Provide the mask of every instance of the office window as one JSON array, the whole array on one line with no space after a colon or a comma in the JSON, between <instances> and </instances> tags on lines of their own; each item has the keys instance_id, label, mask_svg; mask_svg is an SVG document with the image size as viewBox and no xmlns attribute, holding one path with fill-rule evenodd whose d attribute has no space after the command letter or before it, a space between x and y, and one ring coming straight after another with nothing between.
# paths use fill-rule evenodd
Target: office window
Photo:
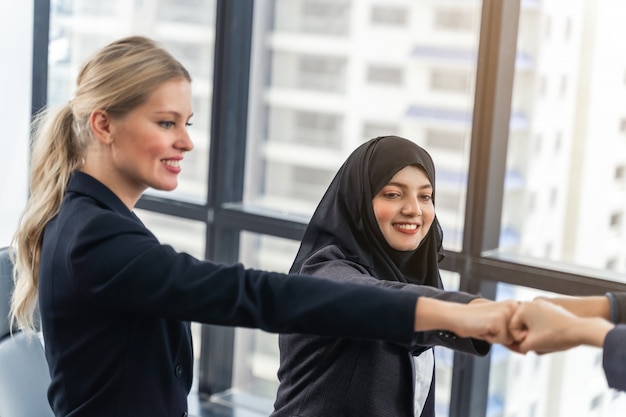
<instances>
[{"instance_id":1,"label":"office window","mask_svg":"<svg viewBox=\"0 0 626 417\"><path fill-rule=\"evenodd\" d=\"M626 236L619 235L618 242L614 242L619 216L611 211L610 205L600 205L588 198L589 189L608 198L621 198L614 187L614 172L610 170L599 170L595 167L617 165L620 158L614 145L619 138L617 131L614 135L605 129L608 120L620 120L620 131L626 131L622 108L606 105L619 97L626 99L619 75L600 83L594 82L591 74L618 71L626 64L626 57L616 62L614 53L596 46L607 43L621 32L626 36L626 31L609 16L622 15L626 10L621 4L583 1L584 7L570 9L552 8L553 21L563 23L559 26L571 32L570 42L546 42L526 51L532 58L534 65L530 70L516 70L514 80L512 113L523 113L528 120L527 128L509 137L509 154L507 166L517 171L523 179L523 192L529 194L551 187L549 200L550 210L535 210L532 217L515 212L519 207L505 204L508 219L515 219L515 228L520 231L520 241L514 250L518 253L533 253L537 236L549 237L552 249L549 255L552 259L600 269L605 267L604 253L610 253L613 244L620 248L620 256L626 255ZM560 79L560 94L541 94L538 101L522 82L530 76L540 79ZM556 132L554 147L533 148L527 138L552 136ZM612 229L585 227L590 217L603 224L612 224ZM521 10L520 19L535 19L538 10ZM566 65L565 62L585 62L585 72L575 65ZM504 200L518 198L505 192ZM578 79L577 83L567 83L572 79ZM539 251L535 256L544 257Z\"/></svg>"}]
</instances>

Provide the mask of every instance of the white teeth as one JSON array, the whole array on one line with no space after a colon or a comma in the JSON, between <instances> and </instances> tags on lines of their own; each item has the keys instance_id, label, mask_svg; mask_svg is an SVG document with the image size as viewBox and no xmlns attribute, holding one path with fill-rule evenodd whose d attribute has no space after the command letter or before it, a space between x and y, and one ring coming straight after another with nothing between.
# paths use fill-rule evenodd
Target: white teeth
<instances>
[{"instance_id":1,"label":"white teeth","mask_svg":"<svg viewBox=\"0 0 626 417\"><path fill-rule=\"evenodd\" d=\"M415 224L395 224L394 226L397 228L409 230L413 230L417 229L417 225Z\"/></svg>"},{"instance_id":2,"label":"white teeth","mask_svg":"<svg viewBox=\"0 0 626 417\"><path fill-rule=\"evenodd\" d=\"M180 163L180 161L176 160L162 160L163 163L169 166L174 167L179 167Z\"/></svg>"}]
</instances>

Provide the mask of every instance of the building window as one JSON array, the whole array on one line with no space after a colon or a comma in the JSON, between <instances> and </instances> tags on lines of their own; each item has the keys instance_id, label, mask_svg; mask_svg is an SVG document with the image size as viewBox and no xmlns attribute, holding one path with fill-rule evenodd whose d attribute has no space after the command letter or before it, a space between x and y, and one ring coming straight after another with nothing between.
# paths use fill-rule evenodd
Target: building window
<instances>
[{"instance_id":1,"label":"building window","mask_svg":"<svg viewBox=\"0 0 626 417\"><path fill-rule=\"evenodd\" d=\"M428 129L426 132L426 148L428 149L439 148L448 151L463 153L465 150L465 132L451 131L436 129Z\"/></svg>"},{"instance_id":2,"label":"building window","mask_svg":"<svg viewBox=\"0 0 626 417\"><path fill-rule=\"evenodd\" d=\"M430 86L433 91L448 92L464 94L468 93L470 89L471 83L470 77L468 72L463 70L439 69L433 69L430 73Z\"/></svg>"},{"instance_id":3,"label":"building window","mask_svg":"<svg viewBox=\"0 0 626 417\"><path fill-rule=\"evenodd\" d=\"M305 55L306 56L300 56L298 66L298 88L309 89L320 91L343 92L345 88L345 76L346 59L334 57Z\"/></svg>"},{"instance_id":4,"label":"building window","mask_svg":"<svg viewBox=\"0 0 626 417\"><path fill-rule=\"evenodd\" d=\"M622 213L617 212L619 213L614 213L610 216L609 225L611 229L612 230L618 233L620 231L622 223Z\"/></svg>"},{"instance_id":5,"label":"building window","mask_svg":"<svg viewBox=\"0 0 626 417\"><path fill-rule=\"evenodd\" d=\"M366 122L363 127L363 140L368 140L375 137L391 135L397 134L397 125L389 123L384 123Z\"/></svg>"},{"instance_id":6,"label":"building window","mask_svg":"<svg viewBox=\"0 0 626 417\"><path fill-rule=\"evenodd\" d=\"M469 10L456 9L442 7L435 11L434 18L434 22L435 28L452 31L467 32L474 32L475 28L475 21L476 17L474 12Z\"/></svg>"},{"instance_id":7,"label":"building window","mask_svg":"<svg viewBox=\"0 0 626 417\"><path fill-rule=\"evenodd\" d=\"M615 258L611 258L606 261L605 269L613 271L617 271L618 264L618 260Z\"/></svg>"},{"instance_id":8,"label":"building window","mask_svg":"<svg viewBox=\"0 0 626 417\"><path fill-rule=\"evenodd\" d=\"M572 21L571 17L568 17L565 22L565 31L564 36L565 34L565 40L569 40L571 38L572 30Z\"/></svg>"},{"instance_id":9,"label":"building window","mask_svg":"<svg viewBox=\"0 0 626 417\"><path fill-rule=\"evenodd\" d=\"M550 16L547 16L545 19L544 30L544 36L546 40L550 38L552 29L552 20Z\"/></svg>"},{"instance_id":10,"label":"building window","mask_svg":"<svg viewBox=\"0 0 626 417\"><path fill-rule=\"evenodd\" d=\"M564 97L566 95L567 91L568 82L567 77L566 75L562 75L560 85L560 93L561 97Z\"/></svg>"},{"instance_id":11,"label":"building window","mask_svg":"<svg viewBox=\"0 0 626 417\"><path fill-rule=\"evenodd\" d=\"M626 165L621 165L617 167L616 166L614 173L614 179L617 184L620 188L622 188L626 187Z\"/></svg>"},{"instance_id":12,"label":"building window","mask_svg":"<svg viewBox=\"0 0 626 417\"><path fill-rule=\"evenodd\" d=\"M402 68L386 66L374 65L369 65L367 72L367 81L373 83L391 85L399 86L403 84L404 80L404 72Z\"/></svg>"},{"instance_id":13,"label":"building window","mask_svg":"<svg viewBox=\"0 0 626 417\"><path fill-rule=\"evenodd\" d=\"M563 139L563 135L561 131L557 131L555 135L554 149L554 153L556 154L560 153L562 146Z\"/></svg>"},{"instance_id":14,"label":"building window","mask_svg":"<svg viewBox=\"0 0 626 417\"><path fill-rule=\"evenodd\" d=\"M600 395L596 395L592 400L590 405L590 409L591 411L595 410L599 408L602 402L602 396Z\"/></svg>"},{"instance_id":15,"label":"building window","mask_svg":"<svg viewBox=\"0 0 626 417\"><path fill-rule=\"evenodd\" d=\"M337 35L345 35L349 33L350 25L350 1L324 0L303 0L301 6L301 30L306 33L319 33Z\"/></svg>"},{"instance_id":16,"label":"building window","mask_svg":"<svg viewBox=\"0 0 626 417\"><path fill-rule=\"evenodd\" d=\"M558 199L558 193L557 189L554 188L550 190L550 194L549 203L550 207L553 208L555 207Z\"/></svg>"},{"instance_id":17,"label":"building window","mask_svg":"<svg viewBox=\"0 0 626 417\"><path fill-rule=\"evenodd\" d=\"M405 8L397 7L373 6L371 13L371 20L372 24L378 25L401 26L406 26L408 19L408 12Z\"/></svg>"},{"instance_id":18,"label":"building window","mask_svg":"<svg viewBox=\"0 0 626 417\"><path fill-rule=\"evenodd\" d=\"M340 148L343 119L341 115L319 113L315 112L297 111L295 114L295 128L294 132L298 142L308 144L317 144L321 146L331 146L335 148Z\"/></svg>"}]
</instances>

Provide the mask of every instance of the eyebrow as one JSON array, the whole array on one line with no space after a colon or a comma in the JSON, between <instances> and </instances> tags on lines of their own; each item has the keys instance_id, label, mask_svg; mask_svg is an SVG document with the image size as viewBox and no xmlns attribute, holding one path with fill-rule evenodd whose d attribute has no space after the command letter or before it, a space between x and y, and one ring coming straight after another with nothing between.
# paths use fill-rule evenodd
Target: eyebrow
<instances>
[{"instance_id":1,"label":"eyebrow","mask_svg":"<svg viewBox=\"0 0 626 417\"><path fill-rule=\"evenodd\" d=\"M172 115L178 117L183 117L179 112L172 110L163 110L161 111L156 111L155 114L167 114ZM195 114L191 113L187 118L188 119L190 119Z\"/></svg>"},{"instance_id":2,"label":"eyebrow","mask_svg":"<svg viewBox=\"0 0 626 417\"><path fill-rule=\"evenodd\" d=\"M390 182L385 185L386 186L395 186L403 188L408 188L408 186L406 183L396 182ZM417 188L421 190L424 189L431 189L433 188L431 184L426 184L424 185L420 186Z\"/></svg>"}]
</instances>

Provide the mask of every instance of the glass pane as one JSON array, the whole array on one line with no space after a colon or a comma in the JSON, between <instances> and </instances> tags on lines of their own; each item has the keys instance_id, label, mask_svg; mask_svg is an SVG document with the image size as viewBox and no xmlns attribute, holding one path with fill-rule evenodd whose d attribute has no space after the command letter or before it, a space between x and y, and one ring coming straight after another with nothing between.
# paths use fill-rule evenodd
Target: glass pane
<instances>
[{"instance_id":1,"label":"glass pane","mask_svg":"<svg viewBox=\"0 0 626 417\"><path fill-rule=\"evenodd\" d=\"M596 417L623 416L626 405L626 394L608 388L602 365L602 349L590 347L578 347L564 352L539 355L532 353L521 355L510 351L500 345L494 345L490 356L491 364L487 413L487 417L568 417L575 416ZM530 300L539 295L554 296L555 294L507 284L498 284L496 299Z\"/></svg>"},{"instance_id":2,"label":"glass pane","mask_svg":"<svg viewBox=\"0 0 626 417\"><path fill-rule=\"evenodd\" d=\"M6 121L0 141L0 152L4 160L1 171L0 190L0 247L9 246L28 196L30 133L31 110L32 56L33 33L32 29L33 9L31 2L17 2L12 4L10 13L4 13L0 20L0 25L4 34L1 49L6 63L0 66L0 113Z\"/></svg>"},{"instance_id":3,"label":"glass pane","mask_svg":"<svg viewBox=\"0 0 626 417\"><path fill-rule=\"evenodd\" d=\"M171 0L130 2L123 0L102 1L82 0L69 1L52 0L51 7L48 88L48 101L51 107L66 102L72 97L76 76L81 64L99 48L118 38L132 34L145 35L155 39L186 66L192 77L193 103L194 116L189 131L195 146L194 151L186 155L177 190L164 194L169 197L182 199L192 202L205 203L207 198L208 163L213 61L214 54L215 0ZM150 193L162 194L151 189Z\"/></svg>"},{"instance_id":4,"label":"glass pane","mask_svg":"<svg viewBox=\"0 0 626 417\"><path fill-rule=\"evenodd\" d=\"M375 136L392 134L408 138L423 146L431 153L437 168L437 211L444 230L445 245L448 250L460 250L462 238L478 36L481 1L446 2L425 0L387 4L342 0L268 0L255 2L253 46L245 193L243 202L270 210L288 211L306 217L310 216L341 163L358 145Z\"/></svg>"},{"instance_id":5,"label":"glass pane","mask_svg":"<svg viewBox=\"0 0 626 417\"><path fill-rule=\"evenodd\" d=\"M569 2L566 8L557 0L545 0L540 2L523 2L520 15L517 59L514 86L502 228L505 232L500 242L501 251L511 254L617 272L614 279L626 281L626 197L626 55L614 53L613 41L626 35L626 27L621 23L626 16L626 2L583 0Z\"/></svg>"}]
</instances>

